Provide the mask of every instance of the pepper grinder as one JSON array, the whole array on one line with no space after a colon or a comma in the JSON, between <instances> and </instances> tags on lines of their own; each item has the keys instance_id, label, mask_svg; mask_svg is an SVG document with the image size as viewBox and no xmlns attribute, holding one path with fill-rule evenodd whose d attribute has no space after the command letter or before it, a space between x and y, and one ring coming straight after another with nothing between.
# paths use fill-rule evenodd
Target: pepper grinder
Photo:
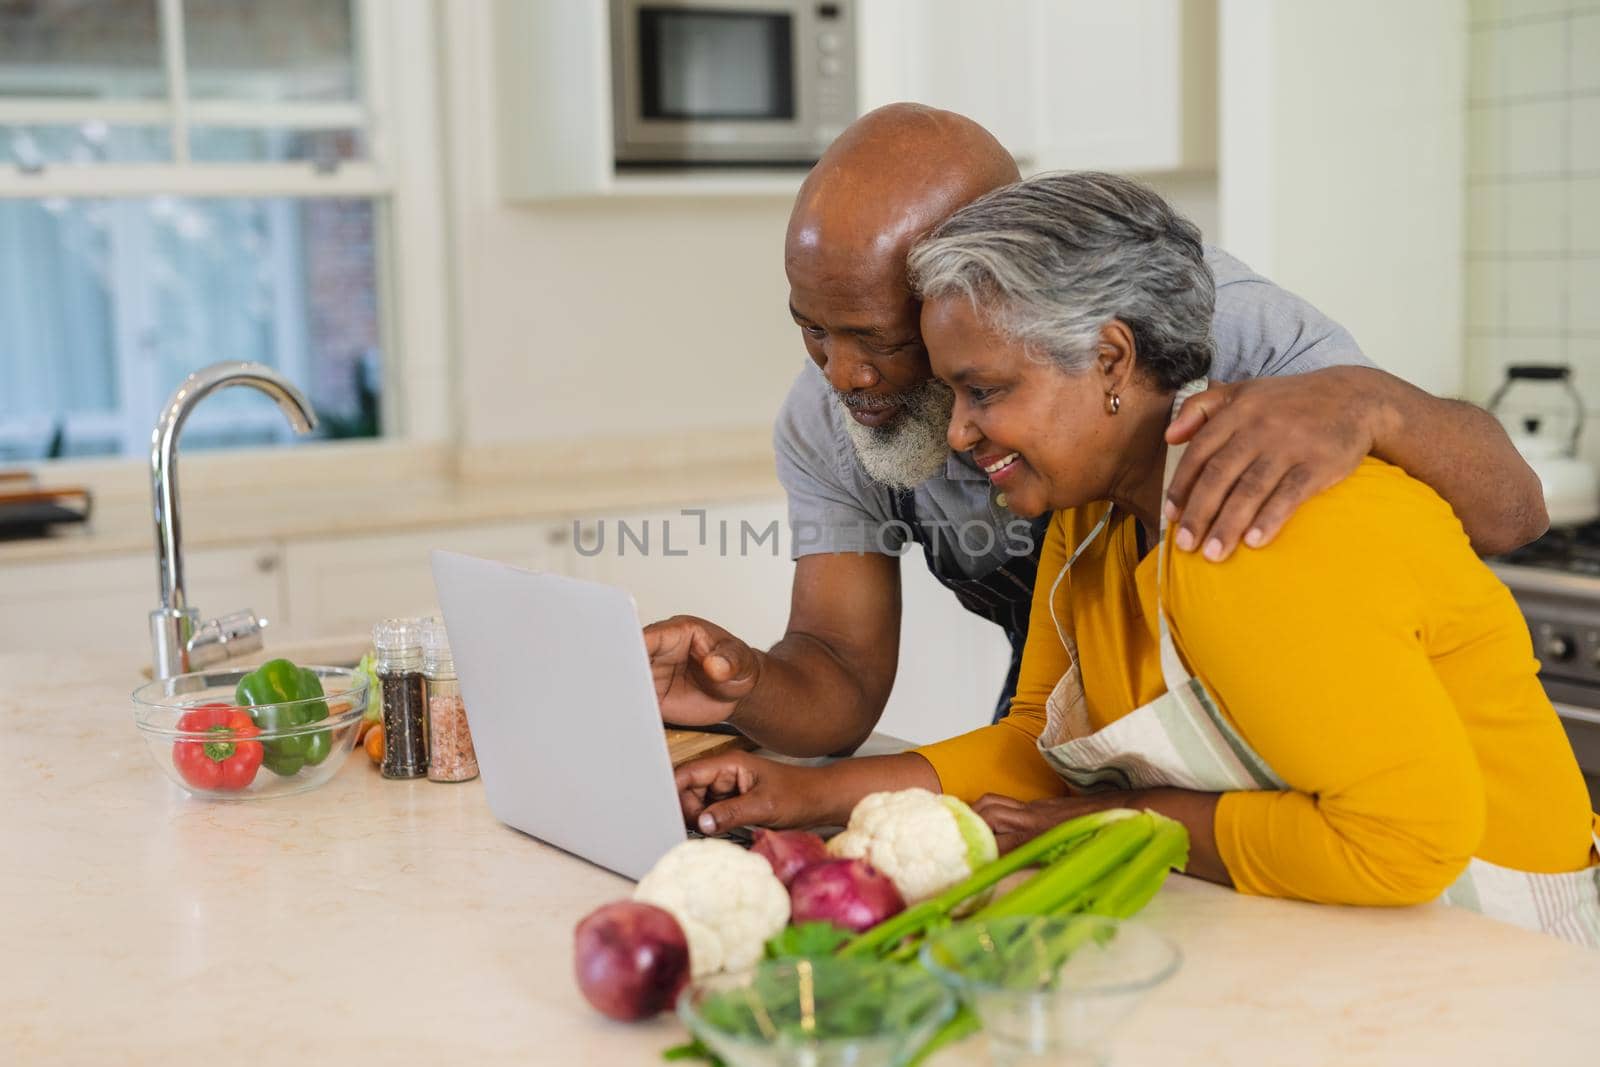
<instances>
[{"instance_id":1,"label":"pepper grinder","mask_svg":"<svg viewBox=\"0 0 1600 1067\"><path fill-rule=\"evenodd\" d=\"M375 667L381 687L384 748L381 772L385 778L406 779L425 777L428 769L427 736L427 702L422 665L421 631L417 621L409 619L387 619L374 626L373 642L376 653Z\"/></svg>"}]
</instances>

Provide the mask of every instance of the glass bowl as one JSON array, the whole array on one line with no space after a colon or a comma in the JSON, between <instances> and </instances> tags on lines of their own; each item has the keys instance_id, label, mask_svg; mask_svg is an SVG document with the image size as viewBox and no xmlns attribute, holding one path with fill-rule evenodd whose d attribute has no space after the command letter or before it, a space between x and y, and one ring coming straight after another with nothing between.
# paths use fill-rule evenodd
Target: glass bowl
<instances>
[{"instance_id":1,"label":"glass bowl","mask_svg":"<svg viewBox=\"0 0 1600 1067\"><path fill-rule=\"evenodd\" d=\"M239 800L291 794L315 788L333 778L353 748L367 702L368 676L345 668L307 666L322 681L323 697L264 705L235 705L234 694L239 681L254 668L195 672L149 682L132 693L135 721L155 762L179 786L194 796L224 800ZM203 716L184 718L206 704L222 704L248 714L253 722L295 723L325 705L327 717L297 725L280 725L244 739L223 724L211 729Z\"/></svg>"},{"instance_id":2,"label":"glass bowl","mask_svg":"<svg viewBox=\"0 0 1600 1067\"><path fill-rule=\"evenodd\" d=\"M941 983L920 969L870 960L821 958L765 961L746 971L705 977L692 983L680 996L676 1009L689 1030L730 1067L892 1067L907 1062L955 1012L955 998Z\"/></svg>"},{"instance_id":3,"label":"glass bowl","mask_svg":"<svg viewBox=\"0 0 1600 1067\"><path fill-rule=\"evenodd\" d=\"M1020 916L959 924L924 944L920 957L930 972L956 990L979 1018L995 1064L1101 1065L1109 1062L1108 1043L1115 1028L1147 992L1171 977L1181 965L1181 952L1171 941L1141 922L1087 915L1052 917Z\"/></svg>"}]
</instances>

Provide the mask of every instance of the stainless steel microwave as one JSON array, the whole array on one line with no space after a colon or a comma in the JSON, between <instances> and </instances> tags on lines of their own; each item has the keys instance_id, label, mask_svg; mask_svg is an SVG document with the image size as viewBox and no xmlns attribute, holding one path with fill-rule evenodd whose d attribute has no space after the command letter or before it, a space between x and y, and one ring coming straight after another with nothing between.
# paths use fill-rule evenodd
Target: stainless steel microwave
<instances>
[{"instance_id":1,"label":"stainless steel microwave","mask_svg":"<svg viewBox=\"0 0 1600 1067\"><path fill-rule=\"evenodd\" d=\"M857 114L857 93L854 0L610 0L616 162L621 166L749 164L810 164Z\"/></svg>"}]
</instances>

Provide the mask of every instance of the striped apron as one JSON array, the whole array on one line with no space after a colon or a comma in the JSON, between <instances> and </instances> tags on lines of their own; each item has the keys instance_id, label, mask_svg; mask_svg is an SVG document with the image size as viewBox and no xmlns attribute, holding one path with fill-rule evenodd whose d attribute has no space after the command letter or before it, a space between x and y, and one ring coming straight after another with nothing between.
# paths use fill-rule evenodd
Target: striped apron
<instances>
[{"instance_id":1,"label":"striped apron","mask_svg":"<svg viewBox=\"0 0 1600 1067\"><path fill-rule=\"evenodd\" d=\"M1160 591L1170 552L1162 519L1157 599L1161 667L1168 692L1097 731L1091 727L1075 643L1055 616L1055 594L1068 569L1109 524L1111 510L1072 553L1051 586L1051 613L1071 664L1047 700L1047 727L1038 741L1039 750L1056 773L1081 792L1169 787L1212 793L1251 790L1288 790L1288 786L1233 727L1201 680L1189 674L1171 636ZM1442 901L1529 929L1549 933L1584 946L1600 948L1600 866L1562 874L1539 874L1510 869L1473 857L1463 874L1443 893ZM1185 400L1205 386L1198 381L1182 388L1174 401L1174 416ZM1169 483L1183 449L1169 448L1163 491Z\"/></svg>"}]
</instances>

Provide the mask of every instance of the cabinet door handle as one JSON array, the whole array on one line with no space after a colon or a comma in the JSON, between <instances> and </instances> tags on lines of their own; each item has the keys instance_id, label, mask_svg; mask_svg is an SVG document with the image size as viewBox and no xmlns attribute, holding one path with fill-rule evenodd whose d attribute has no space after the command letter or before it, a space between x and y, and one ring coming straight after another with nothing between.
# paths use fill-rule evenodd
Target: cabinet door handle
<instances>
[{"instance_id":1,"label":"cabinet door handle","mask_svg":"<svg viewBox=\"0 0 1600 1067\"><path fill-rule=\"evenodd\" d=\"M274 572L278 567L280 561L278 555L267 553L258 556L255 562L256 570L262 574L269 574Z\"/></svg>"}]
</instances>

